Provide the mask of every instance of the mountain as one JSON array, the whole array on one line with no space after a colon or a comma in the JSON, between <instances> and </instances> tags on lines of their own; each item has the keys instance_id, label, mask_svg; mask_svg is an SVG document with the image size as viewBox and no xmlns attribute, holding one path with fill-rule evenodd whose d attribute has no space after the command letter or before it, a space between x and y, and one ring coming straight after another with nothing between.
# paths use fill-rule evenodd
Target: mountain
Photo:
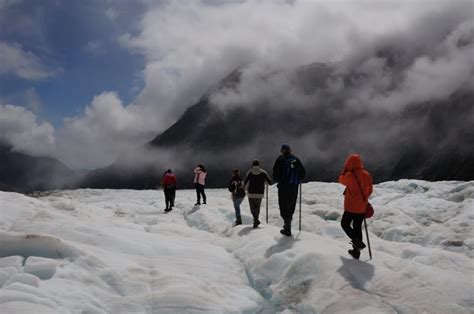
<instances>
[{"instance_id":1,"label":"mountain","mask_svg":"<svg viewBox=\"0 0 474 314\"><path fill-rule=\"evenodd\" d=\"M56 159L48 157L39 157L33 156L20 152L14 151L11 146L4 143L0 143L0 190L6 191L25 192L30 192L38 190L46 190L72 187L76 179L75 173L62 163Z\"/></svg>"},{"instance_id":2,"label":"mountain","mask_svg":"<svg viewBox=\"0 0 474 314\"><path fill-rule=\"evenodd\" d=\"M392 108L383 105L385 95L399 89L407 68L414 60L392 49L382 49L375 52L373 58L383 64L382 74L391 77L390 84L378 86L380 73L365 71L366 64L373 59L366 58L349 65L316 63L290 70L273 71L249 78L247 69L237 69L203 95L196 104L188 108L175 124L147 144L144 153L154 157L143 163L136 157L143 153L131 152L123 155L112 166L92 172L83 185L93 187L123 187L144 188L156 186L164 169L172 167L182 179L181 186L188 187L192 186L192 168L200 162L209 169L208 184L214 187L224 187L233 168L247 169L252 159L259 158L266 169L270 169L282 143L289 143L308 169L308 181L335 181L346 157L351 152L360 153L376 182L408 178L430 180L474 180L474 130L472 126L474 114L474 90L463 87L447 94L420 101L403 94L396 96L403 100ZM366 91L377 94L381 103L364 103L355 101ZM159 158L165 152L173 154L169 159Z\"/></svg>"}]
</instances>

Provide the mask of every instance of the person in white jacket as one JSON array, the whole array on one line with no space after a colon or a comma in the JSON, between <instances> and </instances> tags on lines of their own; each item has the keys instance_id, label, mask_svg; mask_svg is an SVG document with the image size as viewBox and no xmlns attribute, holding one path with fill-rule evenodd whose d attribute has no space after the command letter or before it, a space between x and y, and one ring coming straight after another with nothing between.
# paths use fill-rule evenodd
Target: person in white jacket
<instances>
[{"instance_id":1,"label":"person in white jacket","mask_svg":"<svg viewBox=\"0 0 474 314\"><path fill-rule=\"evenodd\" d=\"M207 173L203 165L199 164L194 170L194 175L195 173L194 180L197 197L197 201L195 205L201 205L201 195L203 200L203 204L206 204L205 184L205 180Z\"/></svg>"}]
</instances>

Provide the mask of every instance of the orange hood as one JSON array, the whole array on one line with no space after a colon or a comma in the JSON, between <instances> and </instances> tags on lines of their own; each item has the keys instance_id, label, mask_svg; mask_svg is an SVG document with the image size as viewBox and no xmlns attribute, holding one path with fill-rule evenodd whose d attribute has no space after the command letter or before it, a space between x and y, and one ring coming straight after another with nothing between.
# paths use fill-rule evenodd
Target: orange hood
<instances>
[{"instance_id":1,"label":"orange hood","mask_svg":"<svg viewBox=\"0 0 474 314\"><path fill-rule=\"evenodd\" d=\"M345 169L348 171L352 171L356 169L360 169L363 168L362 161L359 155L357 154L351 154L347 159L345 163Z\"/></svg>"}]
</instances>

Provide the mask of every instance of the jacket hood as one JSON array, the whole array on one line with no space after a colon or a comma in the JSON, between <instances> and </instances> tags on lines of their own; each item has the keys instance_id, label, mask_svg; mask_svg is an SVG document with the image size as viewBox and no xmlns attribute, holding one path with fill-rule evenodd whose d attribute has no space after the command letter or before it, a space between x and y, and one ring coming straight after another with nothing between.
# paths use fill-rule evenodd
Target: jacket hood
<instances>
[{"instance_id":1,"label":"jacket hood","mask_svg":"<svg viewBox=\"0 0 474 314\"><path fill-rule=\"evenodd\" d=\"M257 175L263 172L263 169L258 166L252 166L251 171L252 174Z\"/></svg>"},{"instance_id":2,"label":"jacket hood","mask_svg":"<svg viewBox=\"0 0 474 314\"><path fill-rule=\"evenodd\" d=\"M357 154L351 154L347 159L345 163L345 169L349 171L351 171L357 169L361 169L363 168L362 161L359 155Z\"/></svg>"}]
</instances>

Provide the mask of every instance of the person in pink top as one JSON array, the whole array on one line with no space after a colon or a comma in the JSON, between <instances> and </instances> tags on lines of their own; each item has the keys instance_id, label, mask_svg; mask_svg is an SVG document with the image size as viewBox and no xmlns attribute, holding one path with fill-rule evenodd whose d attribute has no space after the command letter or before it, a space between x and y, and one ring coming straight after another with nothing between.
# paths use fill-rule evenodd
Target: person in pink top
<instances>
[{"instance_id":1,"label":"person in pink top","mask_svg":"<svg viewBox=\"0 0 474 314\"><path fill-rule=\"evenodd\" d=\"M206 196L204 188L205 188L205 180L207 173L203 165L198 165L194 170L194 175L195 173L194 180L197 197L197 203L194 205L201 205L201 195L203 200L203 204L206 204Z\"/></svg>"}]
</instances>

